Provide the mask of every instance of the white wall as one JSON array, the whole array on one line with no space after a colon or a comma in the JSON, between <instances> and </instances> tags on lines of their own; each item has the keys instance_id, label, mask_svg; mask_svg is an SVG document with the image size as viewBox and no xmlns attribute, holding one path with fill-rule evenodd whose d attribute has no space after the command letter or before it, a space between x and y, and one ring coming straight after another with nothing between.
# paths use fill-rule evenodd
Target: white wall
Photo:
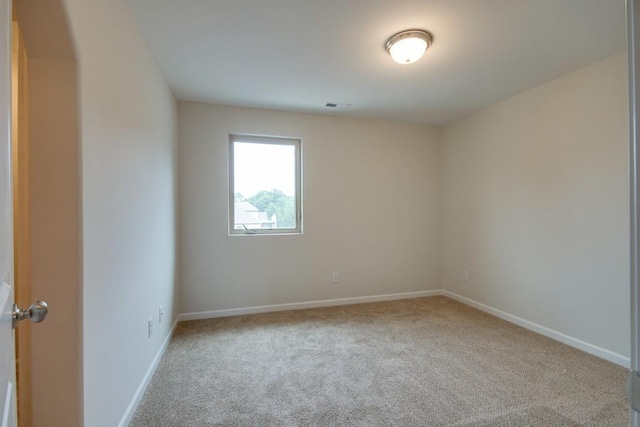
<instances>
[{"instance_id":1,"label":"white wall","mask_svg":"<svg viewBox=\"0 0 640 427\"><path fill-rule=\"evenodd\" d=\"M174 284L175 264L175 190L176 102L139 32L125 0L65 0L78 57L80 84L82 159L83 270L84 350L84 425L94 427L111 427L118 424L177 315L177 298ZM147 320L151 316L154 320L154 335L147 340ZM158 306L165 306L165 318L162 324L157 323Z\"/></svg>"},{"instance_id":2,"label":"white wall","mask_svg":"<svg viewBox=\"0 0 640 427\"><path fill-rule=\"evenodd\" d=\"M480 111L443 129L443 285L448 290L624 356L629 357L629 253L627 141L626 56L619 54ZM470 283L462 282L462 269L470 271Z\"/></svg>"},{"instance_id":3,"label":"white wall","mask_svg":"<svg viewBox=\"0 0 640 427\"><path fill-rule=\"evenodd\" d=\"M347 297L439 289L441 280L441 210L440 147L438 130L430 127L379 121L353 120L323 116L180 102L178 107L179 139L180 294L182 313ZM228 135L233 132L298 137L303 138L303 188L304 234L281 236L228 236ZM340 272L341 284L331 284L332 271Z\"/></svg>"}]
</instances>

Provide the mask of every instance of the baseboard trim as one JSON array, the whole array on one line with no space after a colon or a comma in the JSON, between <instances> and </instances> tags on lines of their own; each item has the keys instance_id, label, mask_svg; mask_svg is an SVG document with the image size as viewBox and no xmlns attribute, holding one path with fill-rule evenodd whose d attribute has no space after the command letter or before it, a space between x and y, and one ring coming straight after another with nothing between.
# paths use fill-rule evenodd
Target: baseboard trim
<instances>
[{"instance_id":1,"label":"baseboard trim","mask_svg":"<svg viewBox=\"0 0 640 427\"><path fill-rule=\"evenodd\" d=\"M196 320L250 314L284 311L336 306L357 304L406 299L434 296L442 295L442 290L430 290L426 291L422 291L357 297L344 298L295 303L268 305L240 308L187 313L179 314L178 321Z\"/></svg>"},{"instance_id":2,"label":"baseboard trim","mask_svg":"<svg viewBox=\"0 0 640 427\"><path fill-rule=\"evenodd\" d=\"M630 368L630 359L624 356L540 325L446 290L434 290L356 297L334 299L295 303L269 305L186 313L178 315L177 322L252 314L335 306L368 303L442 295L522 327L611 362L626 368Z\"/></svg>"},{"instance_id":3,"label":"baseboard trim","mask_svg":"<svg viewBox=\"0 0 640 427\"><path fill-rule=\"evenodd\" d=\"M442 295L450 298L475 308L519 326L586 352L626 368L630 368L630 359L624 356L591 344L556 331L502 311L449 291L443 290Z\"/></svg>"},{"instance_id":4,"label":"baseboard trim","mask_svg":"<svg viewBox=\"0 0 640 427\"><path fill-rule=\"evenodd\" d=\"M120 422L119 422L118 427L124 427L128 426L143 396L145 391L155 372L161 359L165 352L179 322L179 317L177 317L171 329L166 337L143 378Z\"/></svg>"}]
</instances>

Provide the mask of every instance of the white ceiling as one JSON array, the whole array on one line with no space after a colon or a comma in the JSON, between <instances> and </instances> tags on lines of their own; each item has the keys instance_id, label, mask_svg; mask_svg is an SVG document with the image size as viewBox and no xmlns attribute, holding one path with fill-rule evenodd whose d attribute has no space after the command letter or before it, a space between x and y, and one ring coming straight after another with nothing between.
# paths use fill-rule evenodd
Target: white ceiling
<instances>
[{"instance_id":1,"label":"white ceiling","mask_svg":"<svg viewBox=\"0 0 640 427\"><path fill-rule=\"evenodd\" d=\"M387 119L432 124L444 124L491 104L624 50L626 38L624 0L232 0L129 0L135 17L177 99L294 111L324 113L352 117ZM433 34L434 42L420 62L408 65L395 64L384 49L385 40L395 32L413 28L425 29ZM348 111L329 111L324 105L328 102L353 104Z\"/></svg>"}]
</instances>

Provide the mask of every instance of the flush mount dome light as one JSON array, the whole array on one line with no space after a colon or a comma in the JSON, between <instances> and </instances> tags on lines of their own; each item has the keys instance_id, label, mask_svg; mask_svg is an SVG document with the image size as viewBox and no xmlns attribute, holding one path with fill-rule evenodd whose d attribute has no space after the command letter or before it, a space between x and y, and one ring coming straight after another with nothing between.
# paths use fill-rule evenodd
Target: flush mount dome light
<instances>
[{"instance_id":1,"label":"flush mount dome light","mask_svg":"<svg viewBox=\"0 0 640 427\"><path fill-rule=\"evenodd\" d=\"M431 34L423 30L407 30L398 33L390 37L386 43L385 48L395 62L402 64L410 64L420 59L424 54L426 50L432 43L432 38Z\"/></svg>"}]
</instances>

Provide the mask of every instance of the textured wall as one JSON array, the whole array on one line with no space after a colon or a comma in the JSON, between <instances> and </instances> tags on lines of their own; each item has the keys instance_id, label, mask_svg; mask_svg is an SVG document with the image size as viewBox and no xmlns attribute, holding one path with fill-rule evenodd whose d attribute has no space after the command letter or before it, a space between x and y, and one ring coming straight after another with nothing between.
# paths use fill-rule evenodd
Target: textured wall
<instances>
[{"instance_id":1,"label":"textured wall","mask_svg":"<svg viewBox=\"0 0 640 427\"><path fill-rule=\"evenodd\" d=\"M83 273L84 343L84 425L95 427L110 427L118 424L177 315L177 296L175 288L175 220L176 102L138 30L125 0L67 0L66 4L78 57L80 85L82 156ZM154 322L154 334L147 339L147 320L150 316ZM164 305L165 317L161 325L157 322L159 305Z\"/></svg>"},{"instance_id":2,"label":"textured wall","mask_svg":"<svg viewBox=\"0 0 640 427\"><path fill-rule=\"evenodd\" d=\"M628 144L625 54L619 54L487 108L448 126L443 130L443 285L445 289L627 357L629 353L629 283ZM462 281L462 270L469 270L470 282Z\"/></svg>"},{"instance_id":3,"label":"textured wall","mask_svg":"<svg viewBox=\"0 0 640 427\"><path fill-rule=\"evenodd\" d=\"M180 288L182 313L347 297L439 289L441 285L441 256L440 151L439 134L436 128L399 123L345 119L326 116L290 113L179 102L179 129ZM300 235L270 236L228 236L228 133L241 133L301 137L303 141L303 189L304 233ZM331 284L332 271L340 272L340 284Z\"/></svg>"}]
</instances>

